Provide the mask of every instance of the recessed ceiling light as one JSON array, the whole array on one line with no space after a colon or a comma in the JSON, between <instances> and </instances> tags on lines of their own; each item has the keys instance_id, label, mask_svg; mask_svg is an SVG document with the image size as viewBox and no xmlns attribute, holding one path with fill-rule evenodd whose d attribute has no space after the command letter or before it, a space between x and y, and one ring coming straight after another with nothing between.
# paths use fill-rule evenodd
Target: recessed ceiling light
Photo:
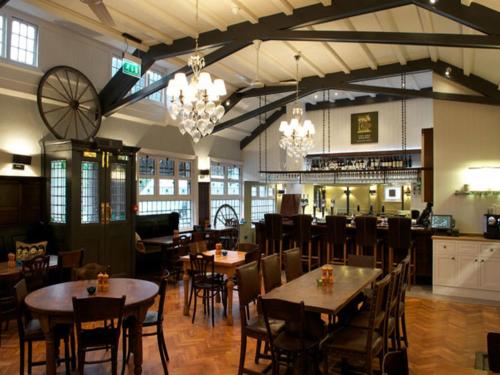
<instances>
[{"instance_id":1,"label":"recessed ceiling light","mask_svg":"<svg viewBox=\"0 0 500 375\"><path fill-rule=\"evenodd\" d=\"M230 105L230 100L227 100L225 104L226 104L226 106Z\"/></svg>"},{"instance_id":2,"label":"recessed ceiling light","mask_svg":"<svg viewBox=\"0 0 500 375\"><path fill-rule=\"evenodd\" d=\"M318 96L316 93L314 96L315 101L317 98L318 100Z\"/></svg>"},{"instance_id":3,"label":"recessed ceiling light","mask_svg":"<svg viewBox=\"0 0 500 375\"><path fill-rule=\"evenodd\" d=\"M445 75L448 79L451 75L452 71L451 67L447 67L445 71Z\"/></svg>"},{"instance_id":4,"label":"recessed ceiling light","mask_svg":"<svg viewBox=\"0 0 500 375\"><path fill-rule=\"evenodd\" d=\"M334 95L337 96L339 95L338 92L335 92Z\"/></svg>"},{"instance_id":5,"label":"recessed ceiling light","mask_svg":"<svg viewBox=\"0 0 500 375\"><path fill-rule=\"evenodd\" d=\"M437 3L438 0L429 0L430 4L434 4L433 5Z\"/></svg>"}]
</instances>

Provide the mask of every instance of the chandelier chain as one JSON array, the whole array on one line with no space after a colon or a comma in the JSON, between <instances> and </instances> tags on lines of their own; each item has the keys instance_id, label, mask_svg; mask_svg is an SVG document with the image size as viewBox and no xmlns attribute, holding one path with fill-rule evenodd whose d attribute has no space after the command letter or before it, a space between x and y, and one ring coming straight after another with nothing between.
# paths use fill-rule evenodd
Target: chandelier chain
<instances>
[{"instance_id":1,"label":"chandelier chain","mask_svg":"<svg viewBox=\"0 0 500 375\"><path fill-rule=\"evenodd\" d=\"M325 108L323 108L322 113L322 132L323 150L323 154L326 153L325 141L326 133L325 135L326 125L326 112ZM323 92L323 101L324 103L326 99L326 95L324 90Z\"/></svg>"},{"instance_id":2,"label":"chandelier chain","mask_svg":"<svg viewBox=\"0 0 500 375\"><path fill-rule=\"evenodd\" d=\"M331 109L329 105L328 112L328 153L332 152L331 151ZM330 90L328 90L328 103L330 103Z\"/></svg>"},{"instance_id":3,"label":"chandelier chain","mask_svg":"<svg viewBox=\"0 0 500 375\"><path fill-rule=\"evenodd\" d=\"M405 162L407 158L407 101L406 96L403 95L401 101L401 137L402 149L404 157ZM406 89L406 73L402 73L401 78L401 89L404 90Z\"/></svg>"},{"instance_id":4,"label":"chandelier chain","mask_svg":"<svg viewBox=\"0 0 500 375\"><path fill-rule=\"evenodd\" d=\"M264 152L265 154L265 163L264 163L266 171L268 170L268 141L267 122L267 111L264 115L265 123L266 123L265 134ZM267 96L264 96L264 106L267 106Z\"/></svg>"},{"instance_id":5,"label":"chandelier chain","mask_svg":"<svg viewBox=\"0 0 500 375\"><path fill-rule=\"evenodd\" d=\"M259 135L259 171L262 171L262 131ZM259 108L261 108L262 102L262 98L263 97L259 96ZM262 124L261 119L261 114L259 114L259 126L263 125Z\"/></svg>"}]
</instances>

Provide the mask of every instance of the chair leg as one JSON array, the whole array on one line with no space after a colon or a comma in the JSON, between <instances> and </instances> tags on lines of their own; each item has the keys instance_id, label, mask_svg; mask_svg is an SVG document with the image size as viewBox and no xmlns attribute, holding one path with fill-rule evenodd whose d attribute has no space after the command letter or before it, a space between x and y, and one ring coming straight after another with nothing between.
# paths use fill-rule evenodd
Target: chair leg
<instances>
[{"instance_id":1,"label":"chair leg","mask_svg":"<svg viewBox=\"0 0 500 375\"><path fill-rule=\"evenodd\" d=\"M161 326L158 326L157 331L157 335L158 347L163 368L164 372L164 374L168 374L167 360L166 355L166 348L165 344L162 330Z\"/></svg>"},{"instance_id":2,"label":"chair leg","mask_svg":"<svg viewBox=\"0 0 500 375\"><path fill-rule=\"evenodd\" d=\"M71 356L71 368L74 372L76 369L76 342L74 330L72 329L70 334L70 338Z\"/></svg>"},{"instance_id":3,"label":"chair leg","mask_svg":"<svg viewBox=\"0 0 500 375\"><path fill-rule=\"evenodd\" d=\"M32 342L30 341L28 341L28 375L31 375L32 371Z\"/></svg>"},{"instance_id":4,"label":"chair leg","mask_svg":"<svg viewBox=\"0 0 500 375\"><path fill-rule=\"evenodd\" d=\"M283 268L283 242L281 239L279 242L279 258L280 270L284 269Z\"/></svg>"},{"instance_id":5,"label":"chair leg","mask_svg":"<svg viewBox=\"0 0 500 375\"><path fill-rule=\"evenodd\" d=\"M23 340L20 340L20 375L24 375L25 357L25 344Z\"/></svg>"},{"instance_id":6,"label":"chair leg","mask_svg":"<svg viewBox=\"0 0 500 375\"><path fill-rule=\"evenodd\" d=\"M312 245L311 241L308 241L308 272L312 271L311 270L312 262Z\"/></svg>"},{"instance_id":7,"label":"chair leg","mask_svg":"<svg viewBox=\"0 0 500 375\"><path fill-rule=\"evenodd\" d=\"M125 369L127 366L127 330L128 329L124 328L122 334L122 370L121 374L124 375L125 371Z\"/></svg>"},{"instance_id":8,"label":"chair leg","mask_svg":"<svg viewBox=\"0 0 500 375\"><path fill-rule=\"evenodd\" d=\"M64 361L65 363L66 375L71 375L70 358L69 339L69 338L67 335L64 339L64 354L65 356Z\"/></svg>"},{"instance_id":9,"label":"chair leg","mask_svg":"<svg viewBox=\"0 0 500 375\"><path fill-rule=\"evenodd\" d=\"M324 375L328 375L328 351L326 348L323 353L323 361L324 359L323 366L323 373Z\"/></svg>"},{"instance_id":10,"label":"chair leg","mask_svg":"<svg viewBox=\"0 0 500 375\"><path fill-rule=\"evenodd\" d=\"M212 327L214 327L214 306L215 302L214 293L211 292L210 294L211 296L210 300L211 306L211 314L212 316L211 315L212 321Z\"/></svg>"},{"instance_id":11,"label":"chair leg","mask_svg":"<svg viewBox=\"0 0 500 375\"><path fill-rule=\"evenodd\" d=\"M245 363L246 350L247 338L245 332L241 332L241 337L240 356L238 372L238 375L242 375Z\"/></svg>"},{"instance_id":12,"label":"chair leg","mask_svg":"<svg viewBox=\"0 0 500 375\"><path fill-rule=\"evenodd\" d=\"M331 260L330 251L334 249L333 248L329 242L327 242L326 247L326 263L329 264L330 264L330 258ZM332 251L333 253L332 257L334 258L334 251Z\"/></svg>"},{"instance_id":13,"label":"chair leg","mask_svg":"<svg viewBox=\"0 0 500 375\"><path fill-rule=\"evenodd\" d=\"M262 340L259 338L258 340L257 338L256 349L255 357L254 361L256 365L257 363L258 365L260 357L261 349Z\"/></svg>"},{"instance_id":14,"label":"chair leg","mask_svg":"<svg viewBox=\"0 0 500 375\"><path fill-rule=\"evenodd\" d=\"M194 307L192 320L192 324L194 324L196 313L197 301L198 297L197 292L198 291L194 290Z\"/></svg>"},{"instance_id":15,"label":"chair leg","mask_svg":"<svg viewBox=\"0 0 500 375\"><path fill-rule=\"evenodd\" d=\"M84 373L85 353L86 355L85 351L81 350L78 350L78 371L79 375L83 375Z\"/></svg>"},{"instance_id":16,"label":"chair leg","mask_svg":"<svg viewBox=\"0 0 500 375\"><path fill-rule=\"evenodd\" d=\"M112 375L117 375L117 347L115 346L114 345L111 349L112 354L111 352L112 371Z\"/></svg>"},{"instance_id":17,"label":"chair leg","mask_svg":"<svg viewBox=\"0 0 500 375\"><path fill-rule=\"evenodd\" d=\"M165 340L165 338L163 332L163 327L160 325L158 328L159 335L161 335L161 342L166 361L169 362L170 360L168 353L167 346Z\"/></svg>"},{"instance_id":18,"label":"chair leg","mask_svg":"<svg viewBox=\"0 0 500 375\"><path fill-rule=\"evenodd\" d=\"M405 313L403 313L401 317L402 330L403 336L403 340L404 342L406 347L410 346L409 345L408 342L408 339L406 325Z\"/></svg>"},{"instance_id":19,"label":"chair leg","mask_svg":"<svg viewBox=\"0 0 500 375\"><path fill-rule=\"evenodd\" d=\"M347 263L347 244L348 243L344 242L343 251L343 262L345 266Z\"/></svg>"}]
</instances>

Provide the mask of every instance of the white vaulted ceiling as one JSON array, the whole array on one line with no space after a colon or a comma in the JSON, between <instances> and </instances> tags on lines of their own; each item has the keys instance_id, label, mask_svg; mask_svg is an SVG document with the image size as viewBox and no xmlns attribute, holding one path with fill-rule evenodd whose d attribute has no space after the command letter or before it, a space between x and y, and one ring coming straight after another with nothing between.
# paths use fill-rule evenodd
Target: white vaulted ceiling
<instances>
[{"instance_id":1,"label":"white vaulted ceiling","mask_svg":"<svg viewBox=\"0 0 500 375\"><path fill-rule=\"evenodd\" d=\"M126 32L141 39L143 48L160 43L168 44L177 39L216 29L224 31L228 26L246 21L256 23L261 17L279 13L290 14L294 9L330 1L298 0L199 0L200 7L199 24L195 23L195 0L103 0L116 23L114 27L103 25L85 4L78 0L11 0L9 6L52 20L70 22L95 32L94 38L109 43L123 42L118 35ZM409 61L425 58L443 61L463 69L466 75L476 75L495 84L500 83L500 50L451 48L353 43L297 42L267 41L262 43L260 59L260 80L268 83L295 78L295 64L293 55L300 51L303 56L300 68L300 76L323 76L328 73L343 72L347 74L353 70L364 68L376 69L382 65L397 63L404 65ZM413 5L401 7L304 28L304 30L381 31L471 34L480 33L451 20ZM207 70L226 81L229 92L245 87L255 78L255 49L252 45L212 65ZM223 130L219 135L242 139L258 126L258 118L238 124L232 129ZM431 73L408 74L407 85L409 89L420 90L432 86ZM225 116L224 121L258 107L258 99L244 99ZM399 88L399 77L359 83ZM179 56L166 61L163 66L172 71L185 64L188 56ZM479 3L496 11L500 11L500 0L479 0L474 2ZM338 92L334 98L353 98L366 94ZM322 92L302 99L312 103L322 99ZM286 95L282 94L267 97L268 102Z\"/></svg>"}]
</instances>

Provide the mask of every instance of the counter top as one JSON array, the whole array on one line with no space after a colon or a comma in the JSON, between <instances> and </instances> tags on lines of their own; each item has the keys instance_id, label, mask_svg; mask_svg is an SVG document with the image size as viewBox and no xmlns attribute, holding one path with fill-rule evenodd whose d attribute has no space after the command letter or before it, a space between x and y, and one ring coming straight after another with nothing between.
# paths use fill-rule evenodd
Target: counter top
<instances>
[{"instance_id":1,"label":"counter top","mask_svg":"<svg viewBox=\"0 0 500 375\"><path fill-rule=\"evenodd\" d=\"M461 234L460 236L456 236L436 235L432 236L433 241L434 240L443 240L454 241L452 240L461 241L471 241L490 242L494 242L499 243L500 239L489 239L480 234Z\"/></svg>"}]
</instances>

